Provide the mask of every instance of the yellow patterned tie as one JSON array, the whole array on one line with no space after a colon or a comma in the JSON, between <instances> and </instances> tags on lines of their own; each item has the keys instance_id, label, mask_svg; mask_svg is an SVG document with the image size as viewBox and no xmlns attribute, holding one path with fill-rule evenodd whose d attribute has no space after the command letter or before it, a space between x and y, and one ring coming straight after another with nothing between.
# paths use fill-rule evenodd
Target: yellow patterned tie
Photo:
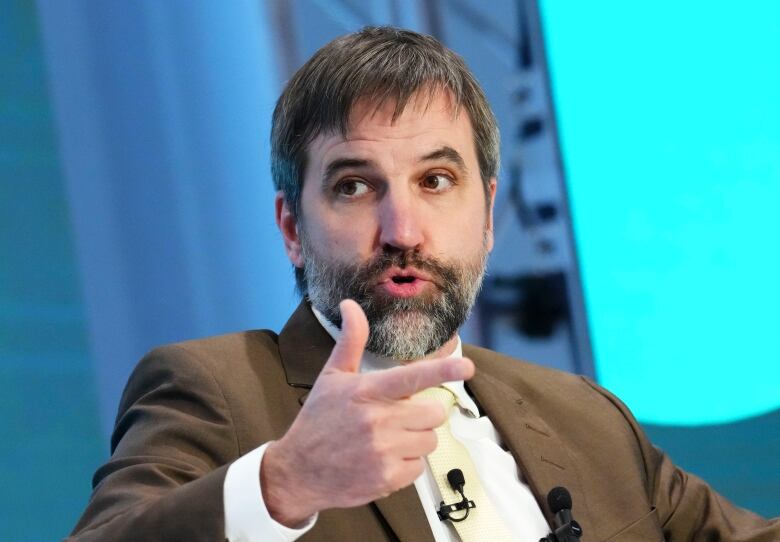
<instances>
[{"instance_id":1,"label":"yellow patterned tie","mask_svg":"<svg viewBox=\"0 0 780 542\"><path fill-rule=\"evenodd\" d=\"M444 386L422 390L415 396L437 400L444 406L448 416L447 421L435 430L438 438L438 445L435 451L427 456L427 460L445 504L453 504L461 501L463 497L448 484L447 473L453 469L459 469L463 472L465 480L464 492L468 499L474 501L476 507L470 510L466 520L451 523L463 542L510 542L512 538L486 494L479 480L475 467L467 450L450 432L449 415L457 400L456 396ZM462 517L464 512L453 512L453 517Z\"/></svg>"}]
</instances>

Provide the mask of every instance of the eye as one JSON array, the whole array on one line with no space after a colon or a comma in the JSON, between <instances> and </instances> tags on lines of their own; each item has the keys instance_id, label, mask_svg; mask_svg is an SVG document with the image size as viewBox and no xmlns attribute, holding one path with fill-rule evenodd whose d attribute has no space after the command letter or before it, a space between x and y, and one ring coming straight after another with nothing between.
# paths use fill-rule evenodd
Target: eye
<instances>
[{"instance_id":1,"label":"eye","mask_svg":"<svg viewBox=\"0 0 780 542\"><path fill-rule=\"evenodd\" d=\"M370 188L366 182L358 179L346 179L338 183L335 189L337 195L352 198L359 197L369 192Z\"/></svg>"},{"instance_id":2,"label":"eye","mask_svg":"<svg viewBox=\"0 0 780 542\"><path fill-rule=\"evenodd\" d=\"M454 186L454 181L450 176L440 173L436 173L427 175L423 178L421 184L424 189L435 192L443 192Z\"/></svg>"}]
</instances>

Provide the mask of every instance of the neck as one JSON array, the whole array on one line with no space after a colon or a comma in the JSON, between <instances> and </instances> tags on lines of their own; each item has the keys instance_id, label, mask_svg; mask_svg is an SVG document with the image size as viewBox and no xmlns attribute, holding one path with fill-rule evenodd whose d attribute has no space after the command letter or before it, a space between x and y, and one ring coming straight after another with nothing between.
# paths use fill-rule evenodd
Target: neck
<instances>
[{"instance_id":1,"label":"neck","mask_svg":"<svg viewBox=\"0 0 780 542\"><path fill-rule=\"evenodd\" d=\"M457 334L452 337L439 348L427 355L420 359L432 359L445 358L453 354L457 346L458 342ZM409 363L416 360L410 360L402 363Z\"/></svg>"}]
</instances>

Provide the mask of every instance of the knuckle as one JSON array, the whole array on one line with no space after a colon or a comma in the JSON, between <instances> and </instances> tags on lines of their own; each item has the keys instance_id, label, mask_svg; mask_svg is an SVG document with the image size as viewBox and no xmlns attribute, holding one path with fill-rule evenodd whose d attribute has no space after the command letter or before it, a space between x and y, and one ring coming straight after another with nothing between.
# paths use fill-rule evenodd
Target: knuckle
<instances>
[{"instance_id":1,"label":"knuckle","mask_svg":"<svg viewBox=\"0 0 780 542\"><path fill-rule=\"evenodd\" d=\"M416 391L420 390L427 387L425 380L423 371L419 370L413 372L410 376L410 389Z\"/></svg>"},{"instance_id":2,"label":"knuckle","mask_svg":"<svg viewBox=\"0 0 780 542\"><path fill-rule=\"evenodd\" d=\"M413 483L424 471L424 460L420 458L407 460L398 466L398 468L394 474L393 483L394 491L399 490Z\"/></svg>"},{"instance_id":3,"label":"knuckle","mask_svg":"<svg viewBox=\"0 0 780 542\"><path fill-rule=\"evenodd\" d=\"M357 428L372 436L375 432L376 429L379 424L379 418L375 410L361 405L358 411Z\"/></svg>"},{"instance_id":4,"label":"knuckle","mask_svg":"<svg viewBox=\"0 0 780 542\"><path fill-rule=\"evenodd\" d=\"M434 428L444 424L447 418L447 414L443 406L435 400L430 400L426 399L417 405L416 416L419 420L429 428Z\"/></svg>"},{"instance_id":5,"label":"knuckle","mask_svg":"<svg viewBox=\"0 0 780 542\"><path fill-rule=\"evenodd\" d=\"M391 464L385 463L383 466L380 490L384 493L391 493L397 490L396 479L397 474L395 469L393 469Z\"/></svg>"},{"instance_id":6,"label":"knuckle","mask_svg":"<svg viewBox=\"0 0 780 542\"><path fill-rule=\"evenodd\" d=\"M453 371L452 362L449 358L441 362L438 367L437 375L440 382L444 382L452 380L452 375Z\"/></svg>"},{"instance_id":7,"label":"knuckle","mask_svg":"<svg viewBox=\"0 0 780 542\"><path fill-rule=\"evenodd\" d=\"M378 492L385 496L404 488L409 485L424 472L424 460L421 458L391 461L386 462L382 471L381 483L377 488Z\"/></svg>"},{"instance_id":8,"label":"knuckle","mask_svg":"<svg viewBox=\"0 0 780 542\"><path fill-rule=\"evenodd\" d=\"M409 461L409 469L413 480L417 478L422 475L425 469L425 463L422 458L418 458L413 460Z\"/></svg>"},{"instance_id":9,"label":"knuckle","mask_svg":"<svg viewBox=\"0 0 780 542\"><path fill-rule=\"evenodd\" d=\"M368 381L364 378L360 378L357 382L353 391L352 396L354 401L358 403L366 403L371 402L372 398L371 389Z\"/></svg>"},{"instance_id":10,"label":"knuckle","mask_svg":"<svg viewBox=\"0 0 780 542\"><path fill-rule=\"evenodd\" d=\"M372 441L372 451L375 456L376 460L381 462L385 462L389 456L392 450L392 443L385 438L381 438L380 434L374 433Z\"/></svg>"},{"instance_id":11,"label":"knuckle","mask_svg":"<svg viewBox=\"0 0 780 542\"><path fill-rule=\"evenodd\" d=\"M394 469L390 475L388 480L391 491L395 491L399 490L408 485L412 481L409 479L409 475L404 468L398 468Z\"/></svg>"},{"instance_id":12,"label":"knuckle","mask_svg":"<svg viewBox=\"0 0 780 542\"><path fill-rule=\"evenodd\" d=\"M435 431L430 430L425 432L423 437L424 441L423 445L424 451L423 455L427 455L436 450L438 443L438 437Z\"/></svg>"},{"instance_id":13,"label":"knuckle","mask_svg":"<svg viewBox=\"0 0 780 542\"><path fill-rule=\"evenodd\" d=\"M444 407L441 403L436 402L432 402L429 409L430 418L435 428L445 423L447 419L447 413Z\"/></svg>"},{"instance_id":14,"label":"knuckle","mask_svg":"<svg viewBox=\"0 0 780 542\"><path fill-rule=\"evenodd\" d=\"M411 366L404 367L399 371L397 383L398 383L397 387L400 395L410 395L414 393L415 388L415 379L414 374L415 372Z\"/></svg>"},{"instance_id":15,"label":"knuckle","mask_svg":"<svg viewBox=\"0 0 780 542\"><path fill-rule=\"evenodd\" d=\"M425 368L417 362L403 368L402 388L410 395L412 395L422 389L423 380L421 371Z\"/></svg>"}]
</instances>

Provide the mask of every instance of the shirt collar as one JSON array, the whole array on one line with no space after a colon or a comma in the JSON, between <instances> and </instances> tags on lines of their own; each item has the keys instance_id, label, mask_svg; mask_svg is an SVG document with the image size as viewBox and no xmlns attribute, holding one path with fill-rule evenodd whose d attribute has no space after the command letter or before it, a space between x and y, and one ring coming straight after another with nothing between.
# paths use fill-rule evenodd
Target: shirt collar
<instances>
[{"instance_id":1,"label":"shirt collar","mask_svg":"<svg viewBox=\"0 0 780 542\"><path fill-rule=\"evenodd\" d=\"M460 409L472 417L479 417L479 411L475 403L465 390L464 380L446 382L441 385L447 388L456 396L458 405ZM361 360L360 369L361 372L370 372L389 369L401 365L399 361L379 355L365 350ZM337 341L341 334L340 329L331 322L319 311L313 306L311 306L313 312L318 321L333 339ZM447 357L462 357L462 345L460 337L457 335L457 342L454 352Z\"/></svg>"}]
</instances>

